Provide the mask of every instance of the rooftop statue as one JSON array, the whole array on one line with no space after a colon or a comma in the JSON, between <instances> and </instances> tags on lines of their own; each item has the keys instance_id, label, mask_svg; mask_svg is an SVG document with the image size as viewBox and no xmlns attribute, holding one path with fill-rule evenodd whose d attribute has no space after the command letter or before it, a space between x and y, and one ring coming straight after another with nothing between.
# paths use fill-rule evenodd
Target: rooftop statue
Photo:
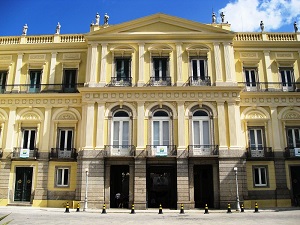
<instances>
[{"instance_id":1,"label":"rooftop statue","mask_svg":"<svg viewBox=\"0 0 300 225\"><path fill-rule=\"evenodd\" d=\"M294 23L294 30L296 34L298 32L298 28L296 20Z\"/></svg>"},{"instance_id":2,"label":"rooftop statue","mask_svg":"<svg viewBox=\"0 0 300 225\"><path fill-rule=\"evenodd\" d=\"M27 35L27 33L28 27L26 23L23 27L22 34L23 35Z\"/></svg>"},{"instance_id":3,"label":"rooftop statue","mask_svg":"<svg viewBox=\"0 0 300 225\"><path fill-rule=\"evenodd\" d=\"M104 18L104 25L108 25L108 21L109 17L107 14L108 13L105 13Z\"/></svg>"},{"instance_id":4,"label":"rooftop statue","mask_svg":"<svg viewBox=\"0 0 300 225\"><path fill-rule=\"evenodd\" d=\"M262 33L264 30L264 25L263 21L260 22L260 27Z\"/></svg>"},{"instance_id":5,"label":"rooftop statue","mask_svg":"<svg viewBox=\"0 0 300 225\"><path fill-rule=\"evenodd\" d=\"M98 12L97 12L96 16L95 20L96 19L95 25L99 25L100 23L100 16Z\"/></svg>"},{"instance_id":6,"label":"rooftop statue","mask_svg":"<svg viewBox=\"0 0 300 225\"><path fill-rule=\"evenodd\" d=\"M216 23L216 16L214 12L212 14L212 23Z\"/></svg>"},{"instance_id":7,"label":"rooftop statue","mask_svg":"<svg viewBox=\"0 0 300 225\"><path fill-rule=\"evenodd\" d=\"M224 21L225 17L225 15L222 11L220 15L221 19L221 22L224 23L225 19Z\"/></svg>"},{"instance_id":8,"label":"rooftop statue","mask_svg":"<svg viewBox=\"0 0 300 225\"><path fill-rule=\"evenodd\" d=\"M61 26L59 22L58 23L56 27L56 31L55 34L60 34L60 30Z\"/></svg>"}]
</instances>

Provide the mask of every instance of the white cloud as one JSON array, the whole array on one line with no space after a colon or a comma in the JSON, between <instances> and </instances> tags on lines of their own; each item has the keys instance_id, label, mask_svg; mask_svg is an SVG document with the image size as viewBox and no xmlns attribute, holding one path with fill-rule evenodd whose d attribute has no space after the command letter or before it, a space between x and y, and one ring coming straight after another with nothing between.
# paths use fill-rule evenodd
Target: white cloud
<instances>
[{"instance_id":1,"label":"white cloud","mask_svg":"<svg viewBox=\"0 0 300 225\"><path fill-rule=\"evenodd\" d=\"M225 22L228 21L231 25L232 30L237 31L260 31L260 21L264 21L265 31L278 30L284 25L293 24L294 21L298 21L298 25L300 25L300 0L235 0L230 2L223 8L219 10L219 13L224 11L225 17Z\"/></svg>"}]
</instances>

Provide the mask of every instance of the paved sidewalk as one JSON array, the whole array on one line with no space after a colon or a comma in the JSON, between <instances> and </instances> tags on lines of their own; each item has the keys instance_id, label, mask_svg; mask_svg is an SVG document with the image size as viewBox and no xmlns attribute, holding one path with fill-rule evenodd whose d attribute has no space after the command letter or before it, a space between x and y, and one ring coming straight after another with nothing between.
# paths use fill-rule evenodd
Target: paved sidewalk
<instances>
[{"instance_id":1,"label":"paved sidewalk","mask_svg":"<svg viewBox=\"0 0 300 225\"><path fill-rule=\"evenodd\" d=\"M225 225L239 224L248 225L262 224L267 225L296 225L300 224L300 208L278 209L259 210L259 213L254 213L254 210L245 210L245 213L240 213L232 210L232 213L227 213L227 210L209 210L209 214L204 214L204 210L184 210L185 214L179 214L180 210L175 210L163 209L163 214L158 214L159 210L157 209L141 210L135 210L136 214L130 214L131 210L127 209L106 209L107 214L102 214L102 210L89 209L85 212L76 212L76 209L70 209L70 213L65 213L65 209L61 208L38 208L14 206L9 206L7 207L0 207L0 216L11 213L4 221L14 220L9 225L62 225L72 225L106 224L131 225L139 224L148 225L166 225L170 224L175 225L213 224L216 225L220 224Z\"/></svg>"}]
</instances>

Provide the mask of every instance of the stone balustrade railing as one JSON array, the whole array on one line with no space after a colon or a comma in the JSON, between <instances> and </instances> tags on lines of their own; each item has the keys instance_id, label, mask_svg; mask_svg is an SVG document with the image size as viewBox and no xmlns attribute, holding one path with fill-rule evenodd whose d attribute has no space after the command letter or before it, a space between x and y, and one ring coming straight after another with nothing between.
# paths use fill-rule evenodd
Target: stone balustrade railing
<instances>
[{"instance_id":1,"label":"stone balustrade railing","mask_svg":"<svg viewBox=\"0 0 300 225\"><path fill-rule=\"evenodd\" d=\"M236 33L236 35L234 39L236 41L300 41L300 34L298 33L256 33L248 32L245 32L241 33Z\"/></svg>"},{"instance_id":2,"label":"stone balustrade railing","mask_svg":"<svg viewBox=\"0 0 300 225\"><path fill-rule=\"evenodd\" d=\"M86 42L85 38L83 34L70 34L68 35L51 35L31 36L16 36L4 37L0 37L0 45L6 45L25 44L39 44L58 43L67 43Z\"/></svg>"}]
</instances>

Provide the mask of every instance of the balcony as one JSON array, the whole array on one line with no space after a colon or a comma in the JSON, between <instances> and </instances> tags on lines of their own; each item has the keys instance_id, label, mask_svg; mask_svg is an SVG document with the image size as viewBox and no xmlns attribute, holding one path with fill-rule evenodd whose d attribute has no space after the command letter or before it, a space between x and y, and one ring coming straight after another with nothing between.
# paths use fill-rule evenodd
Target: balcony
<instances>
[{"instance_id":1,"label":"balcony","mask_svg":"<svg viewBox=\"0 0 300 225\"><path fill-rule=\"evenodd\" d=\"M147 153L147 157L177 157L177 149L176 145L163 145L159 146L155 145L147 145L146 147Z\"/></svg>"},{"instance_id":2,"label":"balcony","mask_svg":"<svg viewBox=\"0 0 300 225\"><path fill-rule=\"evenodd\" d=\"M285 150L285 158L292 159L300 159L300 148L288 147L286 147Z\"/></svg>"},{"instance_id":3,"label":"balcony","mask_svg":"<svg viewBox=\"0 0 300 225\"><path fill-rule=\"evenodd\" d=\"M251 147L247 148L247 158L249 159L260 160L264 160L272 158L273 160L274 153L273 155L272 148L270 147Z\"/></svg>"},{"instance_id":4,"label":"balcony","mask_svg":"<svg viewBox=\"0 0 300 225\"><path fill-rule=\"evenodd\" d=\"M288 82L290 83L276 82L239 82L238 85L240 86L244 86L244 91L251 92L296 92L300 91L300 83L298 82Z\"/></svg>"},{"instance_id":5,"label":"balcony","mask_svg":"<svg viewBox=\"0 0 300 225\"><path fill-rule=\"evenodd\" d=\"M188 148L188 156L191 157L218 157L219 155L219 146L217 145L189 145Z\"/></svg>"},{"instance_id":6,"label":"balcony","mask_svg":"<svg viewBox=\"0 0 300 225\"><path fill-rule=\"evenodd\" d=\"M210 76L201 77L197 77L191 76L189 78L189 86L211 86L211 83Z\"/></svg>"},{"instance_id":7,"label":"balcony","mask_svg":"<svg viewBox=\"0 0 300 225\"><path fill-rule=\"evenodd\" d=\"M73 84L41 84L37 85L26 84L6 85L4 87L0 88L0 93L76 93L78 92L77 88L79 87L83 87L85 85L82 83L75 83Z\"/></svg>"},{"instance_id":8,"label":"balcony","mask_svg":"<svg viewBox=\"0 0 300 225\"><path fill-rule=\"evenodd\" d=\"M135 146L131 145L105 145L104 150L104 156L107 157L134 157L135 155Z\"/></svg>"},{"instance_id":9,"label":"balcony","mask_svg":"<svg viewBox=\"0 0 300 225\"><path fill-rule=\"evenodd\" d=\"M78 155L75 148L71 148L67 149L68 148L63 149L59 148L51 148L51 152L49 154L49 159L52 160L72 160L76 161Z\"/></svg>"},{"instance_id":10,"label":"balcony","mask_svg":"<svg viewBox=\"0 0 300 225\"><path fill-rule=\"evenodd\" d=\"M24 149L20 147L14 147L12 155L12 157L10 158L15 159L27 159L31 160L36 159L39 157L38 148L30 149Z\"/></svg>"},{"instance_id":11,"label":"balcony","mask_svg":"<svg viewBox=\"0 0 300 225\"><path fill-rule=\"evenodd\" d=\"M152 86L171 86L171 77L150 77L149 85Z\"/></svg>"},{"instance_id":12,"label":"balcony","mask_svg":"<svg viewBox=\"0 0 300 225\"><path fill-rule=\"evenodd\" d=\"M125 78L115 77L111 77L111 81L108 85L108 86L113 87L125 87L132 86L132 77Z\"/></svg>"}]
</instances>

